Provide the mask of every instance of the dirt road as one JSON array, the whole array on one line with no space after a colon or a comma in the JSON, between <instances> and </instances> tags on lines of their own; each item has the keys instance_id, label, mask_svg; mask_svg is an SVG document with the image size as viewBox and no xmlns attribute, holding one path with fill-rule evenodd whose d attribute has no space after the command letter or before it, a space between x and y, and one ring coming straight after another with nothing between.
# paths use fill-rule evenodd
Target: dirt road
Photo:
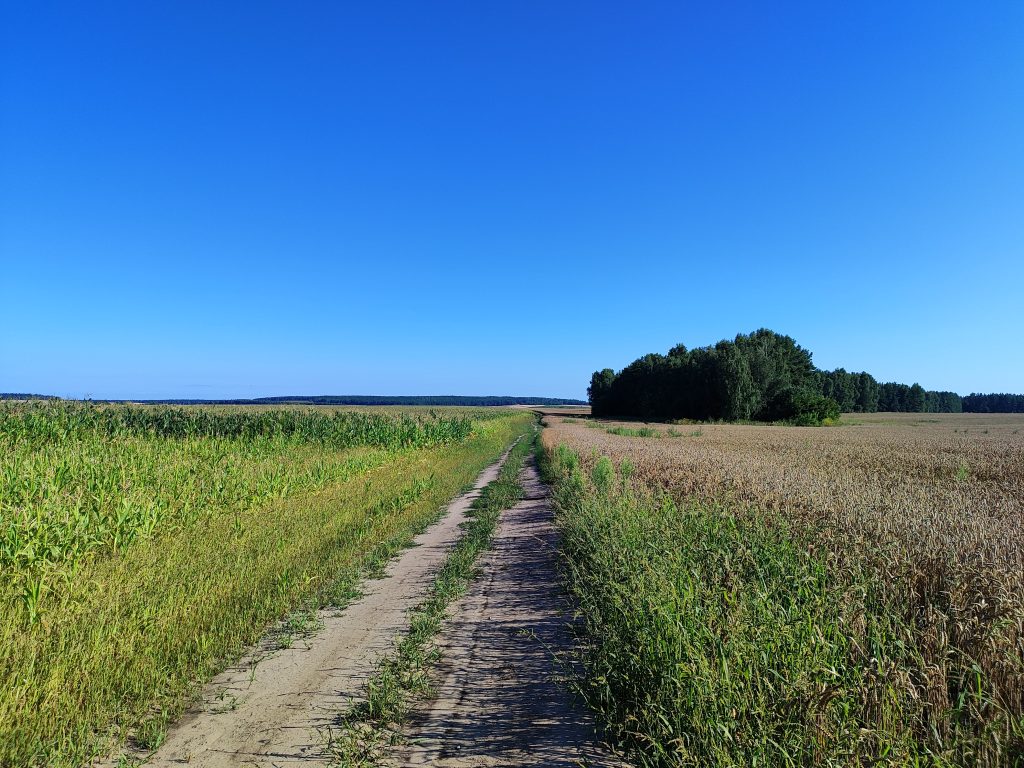
<instances>
[{"instance_id":1,"label":"dirt road","mask_svg":"<svg viewBox=\"0 0 1024 768\"><path fill-rule=\"evenodd\" d=\"M550 502L532 460L521 474L526 499L502 514L491 550L482 559L480 577L456 605L438 640L444 656L435 671L438 697L415 708L406 730L407 741L391 755L397 764L468 768L488 766L620 766L595 746L592 723L558 678L562 665L556 660L570 648L565 600L557 581L555 562L557 541ZM480 489L497 476L501 461L483 472L472 491L453 502L440 522L415 539L415 544L389 565L383 578L366 583L363 596L341 611L321 611L322 629L284 649L272 650L269 640L211 682L199 703L171 729L164 744L152 756L136 755L148 765L169 768L188 764L205 768L327 766L323 736L361 695L381 656L394 648L394 638L408 627L407 612L422 600L435 573L460 535L459 526Z\"/></svg>"},{"instance_id":2,"label":"dirt road","mask_svg":"<svg viewBox=\"0 0 1024 768\"><path fill-rule=\"evenodd\" d=\"M407 611L422 599L436 571L459 536L459 525L482 487L496 478L501 461L481 473L472 492L455 499L440 522L415 539L415 544L389 565L383 578L366 583L362 597L341 611L321 611L322 629L286 649L273 651L266 647L256 649L235 666L214 679L205 690L202 701L172 728L160 749L145 764L166 767L188 764L205 768L256 766L270 768L302 764L303 768L328 764L321 752L321 730L347 709L373 670L381 654L391 650L395 636L407 627Z\"/></svg>"},{"instance_id":3,"label":"dirt road","mask_svg":"<svg viewBox=\"0 0 1024 768\"><path fill-rule=\"evenodd\" d=\"M594 745L593 724L557 677L562 666L556 659L571 646L564 612L568 609L558 583L555 563L557 540L549 498L532 461L522 471L525 499L502 515L491 549L481 561L481 575L457 606L439 641L444 656L437 670L437 698L416 712L405 730L408 745L394 754L397 765L431 765L443 768L481 768L485 766L609 766L622 764Z\"/></svg>"}]
</instances>

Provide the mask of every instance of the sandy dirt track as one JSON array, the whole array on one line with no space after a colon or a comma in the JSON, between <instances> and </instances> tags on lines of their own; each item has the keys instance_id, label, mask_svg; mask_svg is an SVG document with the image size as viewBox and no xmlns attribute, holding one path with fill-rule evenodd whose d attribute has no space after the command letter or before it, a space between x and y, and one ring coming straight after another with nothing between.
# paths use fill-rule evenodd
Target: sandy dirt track
<instances>
[{"instance_id":1,"label":"sandy dirt track","mask_svg":"<svg viewBox=\"0 0 1024 768\"><path fill-rule=\"evenodd\" d=\"M396 765L431 765L443 768L482 768L486 766L618 766L622 764L595 745L593 724L582 705L574 700L559 679L565 652L572 646L567 625L568 604L559 584L556 569L557 535L547 492L531 460L520 475L526 498L502 515L491 550L480 560L481 574L457 605L438 642L443 654L436 673L437 697L414 713L404 733L408 744L394 754Z\"/></svg>"},{"instance_id":2,"label":"sandy dirt track","mask_svg":"<svg viewBox=\"0 0 1024 768\"><path fill-rule=\"evenodd\" d=\"M201 701L172 728L160 749L145 764L164 767L187 765L215 768L243 766L326 766L320 731L348 708L372 672L380 656L392 648L395 635L407 628L407 612L423 598L435 572L460 534L459 525L482 487L496 478L502 459L481 474L471 492L457 498L449 507L441 521L415 539L415 545L389 564L383 578L364 583L363 596L342 610L321 611L322 630L261 660L269 649L257 648L239 663L214 679L206 688Z\"/></svg>"}]
</instances>

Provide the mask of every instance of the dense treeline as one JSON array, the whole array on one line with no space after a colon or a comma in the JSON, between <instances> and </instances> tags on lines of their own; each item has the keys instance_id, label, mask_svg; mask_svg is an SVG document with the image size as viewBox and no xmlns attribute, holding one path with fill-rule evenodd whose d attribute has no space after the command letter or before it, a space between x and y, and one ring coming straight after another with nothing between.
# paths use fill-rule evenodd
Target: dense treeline
<instances>
[{"instance_id":1,"label":"dense treeline","mask_svg":"<svg viewBox=\"0 0 1024 768\"><path fill-rule=\"evenodd\" d=\"M739 335L732 341L723 340L715 345L688 350L683 344L672 348L667 355L649 354L635 361L617 374L609 369L594 373L588 392L594 414L600 416L625 416L656 420L686 418L702 420L752 420L767 421L792 420L801 423L816 423L839 416L839 406L834 400L823 395L819 374L811 362L811 353L797 345L792 338L763 329L749 335Z\"/></svg>"},{"instance_id":2,"label":"dense treeline","mask_svg":"<svg viewBox=\"0 0 1024 768\"><path fill-rule=\"evenodd\" d=\"M973 393L962 398L964 411L979 413L1024 413L1024 395L1018 394L985 394Z\"/></svg>"},{"instance_id":3,"label":"dense treeline","mask_svg":"<svg viewBox=\"0 0 1024 768\"><path fill-rule=\"evenodd\" d=\"M821 394L835 400L843 412L959 412L963 410L962 399L958 393L946 391L929 391L917 384L909 385L893 382L880 383L866 372L850 373L841 368L833 371L819 371Z\"/></svg>"},{"instance_id":4,"label":"dense treeline","mask_svg":"<svg viewBox=\"0 0 1024 768\"><path fill-rule=\"evenodd\" d=\"M801 424L814 424L838 417L840 412L1024 412L1024 395L973 395L963 398L955 392L926 390L918 384L879 382L867 372L823 371L813 366L811 353L798 345L792 338L764 329L692 351L679 344L666 354L647 354L616 373L608 368L593 374L588 392L594 415L663 420L675 419L785 421Z\"/></svg>"}]
</instances>

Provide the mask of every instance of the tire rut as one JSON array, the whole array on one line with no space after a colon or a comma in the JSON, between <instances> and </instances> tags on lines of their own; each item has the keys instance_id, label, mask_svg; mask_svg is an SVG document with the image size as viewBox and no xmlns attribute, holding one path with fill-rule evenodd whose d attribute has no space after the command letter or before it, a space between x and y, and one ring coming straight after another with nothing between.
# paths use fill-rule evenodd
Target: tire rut
<instances>
[{"instance_id":1,"label":"tire rut","mask_svg":"<svg viewBox=\"0 0 1024 768\"><path fill-rule=\"evenodd\" d=\"M454 609L437 642L443 657L435 670L436 698L415 708L403 732L406 744L393 753L393 764L405 766L431 765L440 768L481 768L485 766L624 766L622 762L598 745L592 718L565 686L563 676L572 646L568 615L570 607L559 582L556 565L557 537L550 498L532 461L521 472L525 498L502 514L490 551L480 560L480 575Z\"/></svg>"}]
</instances>

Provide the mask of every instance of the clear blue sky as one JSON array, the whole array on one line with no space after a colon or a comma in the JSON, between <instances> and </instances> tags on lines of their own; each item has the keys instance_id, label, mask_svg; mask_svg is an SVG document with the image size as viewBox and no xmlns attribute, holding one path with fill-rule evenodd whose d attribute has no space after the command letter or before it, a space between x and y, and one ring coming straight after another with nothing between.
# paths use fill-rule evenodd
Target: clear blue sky
<instances>
[{"instance_id":1,"label":"clear blue sky","mask_svg":"<svg viewBox=\"0 0 1024 768\"><path fill-rule=\"evenodd\" d=\"M0 390L98 397L212 397L286 394L509 394L583 396L590 373L675 344L701 345L763 326L794 336L822 367L867 370L879 378L960 391L1024 391L1024 3L697 3L385 2L343 3L5 2L0 25Z\"/></svg>"}]
</instances>

